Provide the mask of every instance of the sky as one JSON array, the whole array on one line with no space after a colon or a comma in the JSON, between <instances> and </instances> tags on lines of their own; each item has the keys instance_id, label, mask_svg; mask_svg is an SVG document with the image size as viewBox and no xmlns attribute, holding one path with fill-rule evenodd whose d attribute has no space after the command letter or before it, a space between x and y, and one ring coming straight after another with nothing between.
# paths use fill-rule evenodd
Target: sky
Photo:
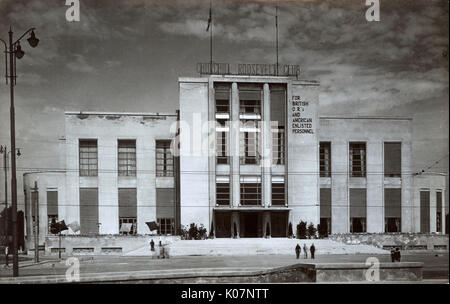
<instances>
[{"instance_id":1,"label":"sky","mask_svg":"<svg viewBox=\"0 0 450 304\"><path fill-rule=\"evenodd\" d=\"M210 0L80 0L80 22L67 22L65 0L0 0L0 38L7 40L10 25L16 38L30 27L35 27L39 45L32 49L24 39L22 46L25 56L17 62L16 111L16 144L22 154L17 161L18 197L19 208L23 206L22 173L32 170L64 168L64 161L58 152L64 132L64 111L175 112L178 102L178 76L196 76L196 63L209 61L209 34L206 30ZM448 57L449 13L447 0L380 0L380 21L368 22L365 17L367 7L364 0L279 0L279 63L301 65L301 78L320 81L320 115L368 116L372 115L413 117L413 170L417 172L432 166L428 171L448 173L449 80ZM213 40L213 58L214 62L245 63L276 63L275 32L275 1L268 0L250 1L212 0ZM0 88L0 144L10 146L9 109L9 87L4 83ZM0 174L0 202L4 203L3 174ZM2 57L0 69L5 69Z\"/></svg>"}]
</instances>

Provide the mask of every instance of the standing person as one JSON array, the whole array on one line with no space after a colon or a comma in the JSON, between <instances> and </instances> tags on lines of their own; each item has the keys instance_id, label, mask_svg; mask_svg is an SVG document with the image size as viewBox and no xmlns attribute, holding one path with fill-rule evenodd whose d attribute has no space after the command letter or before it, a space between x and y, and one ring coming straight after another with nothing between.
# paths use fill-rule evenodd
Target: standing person
<instances>
[{"instance_id":1,"label":"standing person","mask_svg":"<svg viewBox=\"0 0 450 304\"><path fill-rule=\"evenodd\" d=\"M307 259L307 252L308 250L306 244L305 245L304 243L303 248L305 259Z\"/></svg>"},{"instance_id":2,"label":"standing person","mask_svg":"<svg viewBox=\"0 0 450 304\"><path fill-rule=\"evenodd\" d=\"M155 244L152 238L150 242L150 247L151 251L155 251L155 247L154 249Z\"/></svg>"},{"instance_id":3,"label":"standing person","mask_svg":"<svg viewBox=\"0 0 450 304\"><path fill-rule=\"evenodd\" d=\"M296 257L298 260L301 252L301 248L299 244L297 244L295 248L296 256Z\"/></svg>"},{"instance_id":4,"label":"standing person","mask_svg":"<svg viewBox=\"0 0 450 304\"><path fill-rule=\"evenodd\" d=\"M311 258L314 259L315 249L314 243L312 243L311 247L310 245Z\"/></svg>"}]
</instances>

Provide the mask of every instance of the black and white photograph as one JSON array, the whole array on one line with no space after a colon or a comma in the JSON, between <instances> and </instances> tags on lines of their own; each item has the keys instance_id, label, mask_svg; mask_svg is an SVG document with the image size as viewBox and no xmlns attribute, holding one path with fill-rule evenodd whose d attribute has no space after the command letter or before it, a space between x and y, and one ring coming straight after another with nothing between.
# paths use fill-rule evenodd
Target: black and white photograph
<instances>
[{"instance_id":1,"label":"black and white photograph","mask_svg":"<svg viewBox=\"0 0 450 304\"><path fill-rule=\"evenodd\" d=\"M171 296L170 304L191 301L218 303L275 303L275 286L348 285L449 285L449 0L0 0L0 169L0 285L144 284L154 286L153 293Z\"/></svg>"}]
</instances>

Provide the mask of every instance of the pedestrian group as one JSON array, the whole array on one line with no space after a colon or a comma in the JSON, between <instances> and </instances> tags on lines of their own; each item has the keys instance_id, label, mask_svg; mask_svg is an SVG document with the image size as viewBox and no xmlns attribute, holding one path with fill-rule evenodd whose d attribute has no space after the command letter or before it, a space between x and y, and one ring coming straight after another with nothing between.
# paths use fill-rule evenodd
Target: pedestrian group
<instances>
[{"instance_id":1,"label":"pedestrian group","mask_svg":"<svg viewBox=\"0 0 450 304\"><path fill-rule=\"evenodd\" d=\"M315 248L314 243L312 243L309 249L311 256L312 259L316 258L315 257ZM299 259L301 252L301 247L298 243L295 248L296 256L297 259ZM308 249L305 243L303 246L304 258L307 259L308 257Z\"/></svg>"}]
</instances>

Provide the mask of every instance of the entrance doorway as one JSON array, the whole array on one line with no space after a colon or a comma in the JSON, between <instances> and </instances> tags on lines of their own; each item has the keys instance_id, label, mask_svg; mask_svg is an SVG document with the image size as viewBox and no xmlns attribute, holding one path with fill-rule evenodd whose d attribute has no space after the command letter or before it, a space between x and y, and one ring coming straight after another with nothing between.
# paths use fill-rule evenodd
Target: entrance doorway
<instances>
[{"instance_id":1,"label":"entrance doorway","mask_svg":"<svg viewBox=\"0 0 450 304\"><path fill-rule=\"evenodd\" d=\"M215 231L215 236L219 238L226 237L231 237L231 213L229 212L217 212L216 210L215 215L215 227L216 233Z\"/></svg>"},{"instance_id":2,"label":"entrance doorway","mask_svg":"<svg viewBox=\"0 0 450 304\"><path fill-rule=\"evenodd\" d=\"M271 215L271 225L272 229L271 234L272 237L287 237L288 221L288 212L285 212L281 211L279 212L272 212Z\"/></svg>"},{"instance_id":3,"label":"entrance doorway","mask_svg":"<svg viewBox=\"0 0 450 304\"><path fill-rule=\"evenodd\" d=\"M243 212L240 219L241 225L240 223L241 229L241 237L258 237L258 228L260 213L258 212Z\"/></svg>"}]
</instances>

